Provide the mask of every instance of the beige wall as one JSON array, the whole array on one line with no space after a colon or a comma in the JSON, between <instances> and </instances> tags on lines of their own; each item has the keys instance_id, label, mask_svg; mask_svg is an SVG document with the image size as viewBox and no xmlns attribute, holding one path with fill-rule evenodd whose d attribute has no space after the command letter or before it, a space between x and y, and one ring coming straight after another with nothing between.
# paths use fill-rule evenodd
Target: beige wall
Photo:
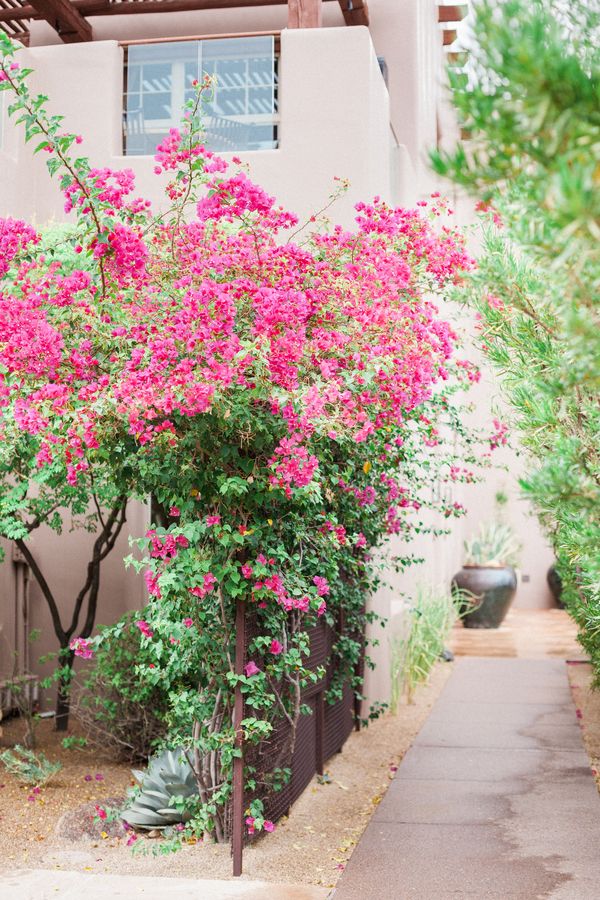
<instances>
[{"instance_id":1,"label":"beige wall","mask_svg":"<svg viewBox=\"0 0 600 900\"><path fill-rule=\"evenodd\" d=\"M20 671L26 668L23 664L29 655L29 669L43 676L50 674L55 667L55 662L39 663L41 655L56 652L58 646L46 602L36 581L30 578L27 594L28 617L26 627L23 627L22 612L23 600L18 583L23 567L14 561L14 551L10 542L2 540L1 545L6 554L0 568L0 680L15 670ZM34 533L29 542L31 550L47 580L61 611L63 625L68 626L67 615L72 608L74 599L86 580L86 567L91 554L93 536L79 531L70 531L71 523L67 515L63 535L59 536L46 527ZM126 570L123 564L124 557L129 553L128 533L141 535L147 527L147 509L139 503L130 503L128 510L128 520L112 552L102 565L100 589L96 620L98 624L110 624L131 608L141 608L145 601L143 582L132 569ZM42 705L53 707L54 690L42 692ZM27 641L33 631L40 631L40 637L34 641ZM85 608L78 622L81 626L85 616ZM15 649L19 656L15 660Z\"/></svg>"},{"instance_id":2,"label":"beige wall","mask_svg":"<svg viewBox=\"0 0 600 900\"><path fill-rule=\"evenodd\" d=\"M140 193L158 201L162 194L149 157L121 157L122 51L117 40L281 30L280 109L280 149L243 154L256 180L304 218L327 200L335 175L350 178L351 190L332 212L333 219L350 226L355 202L378 194L398 204L408 205L438 186L427 168L426 150L435 143L440 121L445 135L452 137L452 119L443 100L442 51L435 0L369 0L371 28L344 27L338 3L324 4L324 29L286 31L286 7L171 14L91 18L95 43L82 45L62 45L48 24L32 22L32 49L23 53L36 72L35 84L51 97L52 110L66 115L66 126L84 134L83 148L95 164L134 168ZM399 577L393 576L372 600L373 606L392 621L387 631L374 630L382 645L373 654L379 663L377 671L368 675L367 693L373 700L389 697L388 637L404 623L402 593L410 596L418 583L447 584L462 562L462 540L493 507L493 497L499 488L512 492L509 514L525 546L522 570L531 580L519 586L517 605L542 606L549 604L544 575L551 556L534 520L527 517L514 480L515 460L509 455L510 474L489 472L483 484L455 493L469 509L468 520L456 523L450 538L422 539L414 551L426 557L426 563ZM33 160L14 129L5 122L3 143L0 148L0 215L18 215L42 223L64 217L61 201L40 157ZM80 536L67 536L60 541L40 539L38 548L66 597L72 590L85 557ZM123 571L120 561L127 548L117 548L105 576L103 602L107 618L116 617L131 597L131 606L140 605L141 595ZM43 609L34 587L32 591L32 617L47 632ZM9 595L11 590L10 562L0 566L0 590ZM375 57L385 56L389 71L389 94L384 85ZM479 394L484 410L495 387L487 379ZM5 634L13 626L3 615Z\"/></svg>"},{"instance_id":3,"label":"beige wall","mask_svg":"<svg viewBox=\"0 0 600 900\"><path fill-rule=\"evenodd\" d=\"M379 194L391 200L392 176L396 190L402 195L406 161L391 134L389 122L389 97L380 73L367 28L342 28L284 31L281 37L280 91L280 149L244 153L254 178L304 219L329 198L336 175L351 179L351 189L335 208L336 220L351 224L354 204L358 199ZM51 98L50 110L65 116L65 126L84 135L82 149L95 164L132 168L136 173L138 191L158 203L162 195L162 181L154 175L152 157L120 157L123 51L115 40L84 44L37 46L22 54L34 70L33 85ZM2 160L12 183L4 188L4 176L0 181L0 214L18 215L44 223L52 219L64 219L61 195L48 174L42 157L31 158L31 149L23 145L21 137L11 124L5 123Z\"/></svg>"}]
</instances>

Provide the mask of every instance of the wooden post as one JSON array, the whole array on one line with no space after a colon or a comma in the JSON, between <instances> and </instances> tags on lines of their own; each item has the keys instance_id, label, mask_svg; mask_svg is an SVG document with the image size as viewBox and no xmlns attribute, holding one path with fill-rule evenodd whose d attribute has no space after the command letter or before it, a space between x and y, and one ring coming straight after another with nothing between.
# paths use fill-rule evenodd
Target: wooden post
<instances>
[{"instance_id":1,"label":"wooden post","mask_svg":"<svg viewBox=\"0 0 600 900\"><path fill-rule=\"evenodd\" d=\"M233 758L232 837L233 876L237 877L242 875L243 840L244 834L244 800L243 755ZM236 618L236 638L235 671L236 675L244 674L245 650L245 602L241 600L237 603ZM234 711L235 745L236 749L243 749L243 740L241 723L243 718L243 697L239 684L235 688Z\"/></svg>"},{"instance_id":2,"label":"wooden post","mask_svg":"<svg viewBox=\"0 0 600 900\"><path fill-rule=\"evenodd\" d=\"M288 28L313 28L322 26L322 0L288 0Z\"/></svg>"},{"instance_id":3,"label":"wooden post","mask_svg":"<svg viewBox=\"0 0 600 900\"><path fill-rule=\"evenodd\" d=\"M338 0L341 9L343 14L346 25L363 26L369 26L369 11L367 5L367 0Z\"/></svg>"},{"instance_id":4,"label":"wooden post","mask_svg":"<svg viewBox=\"0 0 600 900\"><path fill-rule=\"evenodd\" d=\"M32 5L36 12L53 27L64 42L92 41L92 28L79 11L67 0L32 0Z\"/></svg>"}]
</instances>

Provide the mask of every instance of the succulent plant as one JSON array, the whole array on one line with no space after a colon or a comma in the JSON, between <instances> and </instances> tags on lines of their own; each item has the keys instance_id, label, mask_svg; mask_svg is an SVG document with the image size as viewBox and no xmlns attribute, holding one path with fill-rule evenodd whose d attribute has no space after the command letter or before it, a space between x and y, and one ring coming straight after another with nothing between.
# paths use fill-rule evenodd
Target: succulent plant
<instances>
[{"instance_id":1,"label":"succulent plant","mask_svg":"<svg viewBox=\"0 0 600 900\"><path fill-rule=\"evenodd\" d=\"M133 775L139 785L139 791L126 809L121 812L121 818L135 828L148 830L164 828L190 820L190 813L177 809L174 805L170 805L172 798L190 797L197 794L197 787L193 772L183 749L165 751L150 760L147 771L132 770Z\"/></svg>"},{"instance_id":2,"label":"succulent plant","mask_svg":"<svg viewBox=\"0 0 600 900\"><path fill-rule=\"evenodd\" d=\"M464 542L465 556L465 564L472 566L500 567L517 565L519 553L521 548L511 527L502 523L492 522L482 524L477 535L473 538Z\"/></svg>"}]
</instances>

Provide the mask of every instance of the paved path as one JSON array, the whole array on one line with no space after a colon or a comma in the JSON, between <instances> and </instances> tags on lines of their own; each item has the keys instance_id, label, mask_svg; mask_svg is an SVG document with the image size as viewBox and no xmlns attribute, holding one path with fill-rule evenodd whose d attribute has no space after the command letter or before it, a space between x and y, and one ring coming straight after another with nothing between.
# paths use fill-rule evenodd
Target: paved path
<instances>
[{"instance_id":1,"label":"paved path","mask_svg":"<svg viewBox=\"0 0 600 900\"><path fill-rule=\"evenodd\" d=\"M457 898L517 900L600 900L600 799L592 777L570 693L564 661L553 659L502 659L460 658L452 675L355 850L335 892L333 900L453 900Z\"/></svg>"},{"instance_id":2,"label":"paved path","mask_svg":"<svg viewBox=\"0 0 600 900\"><path fill-rule=\"evenodd\" d=\"M0 875L0 900L106 900L116 898L142 900L324 900L330 892L324 888L243 880L228 881L174 878L87 874L76 872L44 870L23 870L7 875Z\"/></svg>"}]
</instances>

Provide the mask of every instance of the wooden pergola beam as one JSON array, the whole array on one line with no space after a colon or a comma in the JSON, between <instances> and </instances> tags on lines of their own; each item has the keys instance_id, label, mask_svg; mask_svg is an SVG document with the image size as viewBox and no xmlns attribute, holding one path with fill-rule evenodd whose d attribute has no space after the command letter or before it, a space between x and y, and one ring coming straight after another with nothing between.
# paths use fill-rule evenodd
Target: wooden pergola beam
<instances>
[{"instance_id":1,"label":"wooden pergola beam","mask_svg":"<svg viewBox=\"0 0 600 900\"><path fill-rule=\"evenodd\" d=\"M288 28L292 29L303 28L313 28L322 26L322 0L288 0Z\"/></svg>"},{"instance_id":2,"label":"wooden pergola beam","mask_svg":"<svg viewBox=\"0 0 600 900\"><path fill-rule=\"evenodd\" d=\"M443 23L453 23L461 21L466 16L468 9L467 4L456 4L452 5L438 6L438 22Z\"/></svg>"},{"instance_id":3,"label":"wooden pergola beam","mask_svg":"<svg viewBox=\"0 0 600 900\"><path fill-rule=\"evenodd\" d=\"M31 4L41 18L45 19L56 31L65 43L88 41L92 41L92 28L80 12L71 4L70 0L31 0Z\"/></svg>"},{"instance_id":4,"label":"wooden pergola beam","mask_svg":"<svg viewBox=\"0 0 600 900\"><path fill-rule=\"evenodd\" d=\"M112 3L107 0L71 0L71 6L85 16L125 15L185 11L199 11L219 9L249 8L265 6L280 6L290 2L290 0L136 0L128 0L118 3ZM45 18L34 7L32 0L25 5L6 8L0 6L0 22L17 21ZM345 8L347 24L365 24L364 21L352 21L352 15L366 12L366 4L361 0L354 0L354 10L348 10L348 0L322 0L322 2L339 2L342 6L342 12ZM362 1L362 6L358 8L357 3Z\"/></svg>"},{"instance_id":5,"label":"wooden pergola beam","mask_svg":"<svg viewBox=\"0 0 600 900\"><path fill-rule=\"evenodd\" d=\"M10 31L18 27L18 23L42 19L46 20L57 32L64 42L92 41L92 30L85 16L121 15L245 8L283 5L287 3L289 10L289 28L318 27L322 26L322 3L327 2L338 2L346 25L369 25L369 16L367 0L124 0L118 3L107 0L27 0L20 5L13 0L10 6L0 5L0 26ZM26 31L13 36L26 41L28 35Z\"/></svg>"},{"instance_id":6,"label":"wooden pergola beam","mask_svg":"<svg viewBox=\"0 0 600 900\"><path fill-rule=\"evenodd\" d=\"M456 41L457 37L457 33L456 29L445 29L442 33L443 36L442 41L443 46L450 46Z\"/></svg>"},{"instance_id":7,"label":"wooden pergola beam","mask_svg":"<svg viewBox=\"0 0 600 900\"><path fill-rule=\"evenodd\" d=\"M367 4L367 0L338 0L341 9L343 14L346 25L356 25L369 26L369 13Z\"/></svg>"}]
</instances>

